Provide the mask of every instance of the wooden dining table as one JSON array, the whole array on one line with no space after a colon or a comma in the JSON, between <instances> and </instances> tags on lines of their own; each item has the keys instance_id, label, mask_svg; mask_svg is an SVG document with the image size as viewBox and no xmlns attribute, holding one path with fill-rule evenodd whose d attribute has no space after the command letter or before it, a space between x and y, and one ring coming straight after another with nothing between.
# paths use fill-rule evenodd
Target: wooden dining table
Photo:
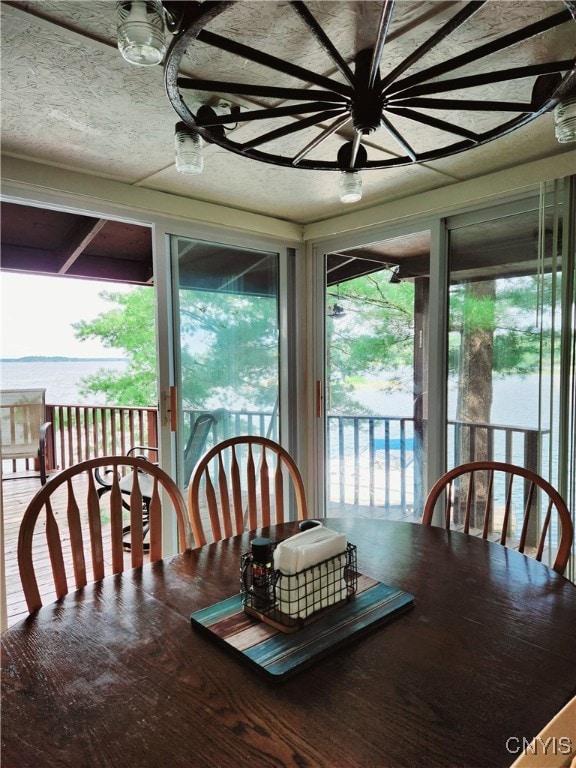
<instances>
[{"instance_id":1,"label":"wooden dining table","mask_svg":"<svg viewBox=\"0 0 576 768\"><path fill-rule=\"evenodd\" d=\"M576 586L541 563L499 545L460 533L412 523L367 519L331 519L324 522L356 546L360 573L413 595L413 604L390 620L379 623L284 679L275 682L192 626L191 615L239 592L240 558L256 533L280 541L299 530L294 522L218 542L100 581L41 609L2 634L2 764L4 768L35 766L207 767L382 768L394 766L488 767L509 766L518 756L524 740L532 738L576 692Z\"/></svg>"}]
</instances>

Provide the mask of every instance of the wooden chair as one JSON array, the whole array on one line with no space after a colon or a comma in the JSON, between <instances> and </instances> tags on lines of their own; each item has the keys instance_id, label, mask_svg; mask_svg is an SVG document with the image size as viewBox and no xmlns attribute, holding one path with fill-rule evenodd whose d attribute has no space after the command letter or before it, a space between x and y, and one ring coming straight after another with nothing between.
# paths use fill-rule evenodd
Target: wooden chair
<instances>
[{"instance_id":1,"label":"wooden chair","mask_svg":"<svg viewBox=\"0 0 576 768\"><path fill-rule=\"evenodd\" d=\"M200 460L194 469L188 489L188 500L194 539L197 546L202 546L207 543L202 518L209 517L214 542L259 527L284 522L285 492L291 486L294 492L298 520L307 519L307 507L303 482L298 468L293 458L283 447L268 438L257 436L239 436L224 440L208 451ZM284 483L286 470L291 481L289 486Z\"/></svg>"},{"instance_id":2,"label":"wooden chair","mask_svg":"<svg viewBox=\"0 0 576 768\"><path fill-rule=\"evenodd\" d=\"M120 476L127 468L132 479L130 498L131 564L133 568L142 566L144 553L141 479L144 475L151 480L152 489L149 506L150 544L149 556L151 563L162 558L162 502L160 496L161 489L166 491L177 516L180 550L189 549L192 545L191 529L185 501L178 487L166 472L156 465L140 457L116 456L104 456L83 461L63 471L48 481L35 495L26 509L20 528L18 543L18 561L21 580L29 611L34 612L42 606L34 565L34 541L41 533L34 535L39 517L44 527L57 600L69 592L69 577L63 552L69 549L73 567L75 588L79 589L88 583L86 559L91 559L93 582L104 578L106 569L111 574L122 572L124 568L124 557L122 541L123 515L122 492L120 486ZM93 471L101 466L114 468L112 485L106 506L101 507ZM110 518L109 546L103 533L102 515ZM110 551L106 559L104 552L108 547Z\"/></svg>"},{"instance_id":3,"label":"wooden chair","mask_svg":"<svg viewBox=\"0 0 576 768\"><path fill-rule=\"evenodd\" d=\"M187 487L193 468L203 453L210 431L217 422L215 412L201 414L194 422L184 452L184 469L185 475L184 482ZM148 473L140 472L140 489L142 493L142 506L144 542L144 551L148 553L150 545L147 540L149 529L149 508L153 485L153 477ZM136 456L157 463L159 451L158 447L143 445L134 445L127 452L127 456ZM99 468L95 468L95 476L98 486L98 494L99 498L112 489L112 482L110 478L114 471L107 467L102 473ZM127 474L119 479L120 491L124 494L123 505L126 509L130 509L130 495L132 491L132 481L131 474ZM130 537L131 525L127 524L123 528L123 546L126 551L131 551L131 541Z\"/></svg>"},{"instance_id":4,"label":"wooden chair","mask_svg":"<svg viewBox=\"0 0 576 768\"><path fill-rule=\"evenodd\" d=\"M0 390L0 455L3 460L12 460L14 467L17 459L34 459L40 472L41 485L45 485L47 478L47 458L48 448L47 435L52 423L46 420L45 395L45 389L20 389L18 390Z\"/></svg>"},{"instance_id":5,"label":"wooden chair","mask_svg":"<svg viewBox=\"0 0 576 768\"><path fill-rule=\"evenodd\" d=\"M187 488L192 472L196 464L203 454L210 432L217 423L218 419L216 412L199 414L194 422L188 439L184 449L184 484Z\"/></svg>"},{"instance_id":6,"label":"wooden chair","mask_svg":"<svg viewBox=\"0 0 576 768\"><path fill-rule=\"evenodd\" d=\"M125 509L130 510L130 500L133 484L132 472L122 475L116 468L106 467L95 467L94 474L97 485L97 491L99 499L112 490L113 484L112 475L118 474L119 487L122 494L122 504ZM139 487L142 497L142 509L144 552L149 552L150 546L148 539L150 526L149 521L149 508L153 490L154 480L152 475L139 470ZM152 455L156 460L160 450L156 447L137 445L127 451L127 456L136 456L144 460L152 461ZM124 551L131 551L131 545L130 534L131 526L129 522L122 529ZM152 463L159 466L155 459Z\"/></svg>"},{"instance_id":7,"label":"wooden chair","mask_svg":"<svg viewBox=\"0 0 576 768\"><path fill-rule=\"evenodd\" d=\"M434 484L427 497L421 523L431 525L438 500L444 493L443 526L447 529L458 528L467 533L476 532L486 539L498 540L502 545L510 546L541 561L547 538L553 529L557 530L557 551L553 569L563 575L569 557L573 536L573 525L567 505L552 485L533 471L507 463L491 461L479 461L460 465L448 471ZM557 526L552 520L552 510L556 510Z\"/></svg>"}]
</instances>

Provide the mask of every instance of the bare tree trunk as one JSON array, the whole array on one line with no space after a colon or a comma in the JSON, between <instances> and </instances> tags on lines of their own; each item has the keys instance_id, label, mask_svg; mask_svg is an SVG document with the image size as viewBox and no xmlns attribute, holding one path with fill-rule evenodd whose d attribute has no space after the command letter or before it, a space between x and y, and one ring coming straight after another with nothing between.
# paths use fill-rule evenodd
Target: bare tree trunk
<instances>
[{"instance_id":1,"label":"bare tree trunk","mask_svg":"<svg viewBox=\"0 0 576 768\"><path fill-rule=\"evenodd\" d=\"M464 307L461 342L456 419L459 426L458 448L459 452L459 463L464 463L469 461L490 459L492 448L490 444L488 430L477 425L490 423L493 394L493 351L494 329L495 281L484 281L465 284ZM487 488L482 483L482 478L478 477L475 485L477 498L483 500L476 510L472 510L472 524L479 527L483 524L483 512ZM460 508L455 516L463 518L464 513L462 496L466 489L460 489Z\"/></svg>"}]
</instances>

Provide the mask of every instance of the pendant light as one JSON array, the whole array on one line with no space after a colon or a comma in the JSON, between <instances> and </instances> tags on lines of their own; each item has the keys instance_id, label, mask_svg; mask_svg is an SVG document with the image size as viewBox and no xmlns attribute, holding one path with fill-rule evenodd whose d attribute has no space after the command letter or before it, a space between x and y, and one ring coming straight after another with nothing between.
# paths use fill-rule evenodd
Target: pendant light
<instances>
[{"instance_id":1,"label":"pendant light","mask_svg":"<svg viewBox=\"0 0 576 768\"><path fill-rule=\"evenodd\" d=\"M164 10L161 2L155 0L146 2L118 0L117 5L117 25L118 47L125 60L133 64L144 66L155 66L163 60L167 50L165 39Z\"/></svg>"}]
</instances>

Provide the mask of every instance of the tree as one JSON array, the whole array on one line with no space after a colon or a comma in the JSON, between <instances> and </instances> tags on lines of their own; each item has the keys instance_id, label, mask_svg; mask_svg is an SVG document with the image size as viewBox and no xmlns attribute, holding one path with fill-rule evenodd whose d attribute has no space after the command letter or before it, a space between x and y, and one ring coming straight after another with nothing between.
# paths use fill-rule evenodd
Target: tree
<instances>
[{"instance_id":1,"label":"tree","mask_svg":"<svg viewBox=\"0 0 576 768\"><path fill-rule=\"evenodd\" d=\"M189 290L180 292L180 325L183 399L185 406L193 408L227 407L232 408L264 408L274 406L278 392L278 332L277 303L275 297L232 293Z\"/></svg>"},{"instance_id":2,"label":"tree","mask_svg":"<svg viewBox=\"0 0 576 768\"><path fill-rule=\"evenodd\" d=\"M459 351L459 372L457 377L458 389L456 422L486 424L490 422L493 397L494 339L496 308L495 304L496 292L495 280L477 282L468 282L464 284L463 289L461 337ZM459 433L459 454L463 461L489 458L489 435L486 429L462 429ZM477 481L478 498L485 498L489 489L480 477ZM484 522L482 512L473 508L472 515L473 524L479 526ZM456 522L462 522L465 511L459 508L455 510L454 514Z\"/></svg>"},{"instance_id":3,"label":"tree","mask_svg":"<svg viewBox=\"0 0 576 768\"><path fill-rule=\"evenodd\" d=\"M470 343L478 344L479 340L474 334L490 334L492 354L490 361L490 371L498 376L513 375L526 375L538 370L542 350L551 344L551 329L544 324L540 307L552 307L551 276L520 276L473 282L463 282L452 287L450 299L450 340L449 359L450 371L453 376L464 366L467 354L462 345Z\"/></svg>"},{"instance_id":4,"label":"tree","mask_svg":"<svg viewBox=\"0 0 576 768\"><path fill-rule=\"evenodd\" d=\"M388 379L387 389L399 389L412 382L406 379L412 372L414 327L414 285L408 282L390 284L390 272L384 270L370 275L358 277L340 284L335 295L336 303L344 309L344 314L329 314L327 318L327 376L330 382L330 398L329 409L359 414L367 410L351 396L359 378L380 377L385 371ZM391 371L396 371L396 377L390 375Z\"/></svg>"},{"instance_id":5,"label":"tree","mask_svg":"<svg viewBox=\"0 0 576 768\"><path fill-rule=\"evenodd\" d=\"M180 289L180 326L183 405L187 408L241 407L272 408L278 392L278 329L276 297ZM451 295L450 375L460 372L461 393L457 418L489 422L492 376L537 370L541 343L546 345L549 334L541 333L535 322L537 299L543 286L532 276L454 285ZM365 409L352 397L357 380L388 375L388 388L406 388L412 381L414 346L414 285L409 281L390 285L388 269L339 284L332 297L346 312L327 317L331 410L362 413ZM140 287L129 293L103 292L102 296L114 306L93 320L74 324L78 339L98 339L108 348L122 351L129 362L124 372L103 370L83 381L82 393L104 393L108 402L120 405L153 406L157 404L153 288Z\"/></svg>"},{"instance_id":6,"label":"tree","mask_svg":"<svg viewBox=\"0 0 576 768\"><path fill-rule=\"evenodd\" d=\"M278 330L276 302L274 297L182 289L180 296L180 329L183 408L210 409L216 407L271 407L276 400L278 385ZM104 369L83 381L82 394L103 393L107 401L120 405L153 406L157 404L156 381L156 359L153 288L140 287L129 293L102 292L101 296L116 306L91 321L74 323L77 339L99 339L106 347L122 351L128 360L127 369L121 373Z\"/></svg>"},{"instance_id":7,"label":"tree","mask_svg":"<svg viewBox=\"0 0 576 768\"><path fill-rule=\"evenodd\" d=\"M116 306L112 309L99 315L92 321L82 321L73 324L78 339L97 339L107 348L123 352L128 362L126 369L121 372L103 369L94 375L82 380L81 393L85 395L104 393L107 402L127 406L156 406L158 402L156 380L156 349L154 323L154 294L152 288L140 287L129 293L103 291L99 296Z\"/></svg>"},{"instance_id":8,"label":"tree","mask_svg":"<svg viewBox=\"0 0 576 768\"><path fill-rule=\"evenodd\" d=\"M450 303L451 313L450 371L458 385L456 422L460 424L490 424L494 377L512 374L525 375L539 370L542 350L551 343L551 329L545 327L539 307L551 305L552 297L548 295L551 282L549 277L522 276L478 281L465 281L452 288ZM461 461L479 460L491 458L491 443L488 429L461 427L458 433L457 454ZM472 524L480 528L483 524L485 504L481 501L477 508L471 510ZM486 499L489 491L486 477L478 475L476 493L478 500ZM463 507L455 512L455 519L463 521L465 512Z\"/></svg>"}]
</instances>

